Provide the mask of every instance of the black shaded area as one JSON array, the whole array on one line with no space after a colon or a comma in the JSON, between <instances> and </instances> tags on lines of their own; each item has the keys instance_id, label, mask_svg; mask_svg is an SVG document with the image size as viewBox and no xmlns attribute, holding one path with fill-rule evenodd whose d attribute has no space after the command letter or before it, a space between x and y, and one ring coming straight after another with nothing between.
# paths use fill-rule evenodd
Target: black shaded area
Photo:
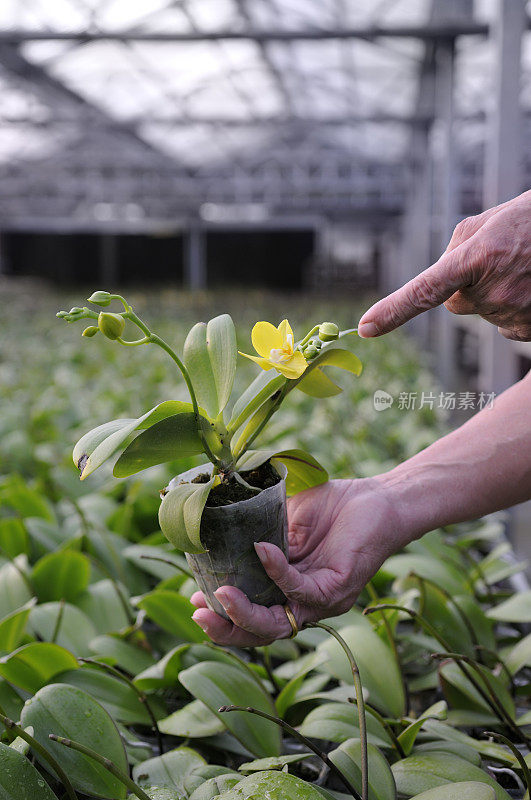
<instances>
[{"instance_id":1,"label":"black shaded area","mask_svg":"<svg viewBox=\"0 0 531 800\"><path fill-rule=\"evenodd\" d=\"M174 236L120 235L117 239L118 284L123 285L129 283L140 284L147 282L151 283L169 280L172 284L176 282L180 284L183 280L183 236Z\"/></svg>"},{"instance_id":2,"label":"black shaded area","mask_svg":"<svg viewBox=\"0 0 531 800\"><path fill-rule=\"evenodd\" d=\"M235 230L219 232L208 232L207 237L207 273L209 286L246 284L244 286L273 286L277 289L297 289L304 285L304 271L312 259L314 248L314 232L310 230L300 230L294 231L273 229L262 231Z\"/></svg>"}]
</instances>

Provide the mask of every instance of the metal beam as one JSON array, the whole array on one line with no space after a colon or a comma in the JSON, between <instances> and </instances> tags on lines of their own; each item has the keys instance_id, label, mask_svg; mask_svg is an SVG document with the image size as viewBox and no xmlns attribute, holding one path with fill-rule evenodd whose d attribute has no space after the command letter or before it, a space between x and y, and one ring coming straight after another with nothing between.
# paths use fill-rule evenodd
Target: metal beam
<instances>
[{"instance_id":1,"label":"metal beam","mask_svg":"<svg viewBox=\"0 0 531 800\"><path fill-rule=\"evenodd\" d=\"M7 30L0 32L0 41L15 43L31 41L77 41L85 43L95 41L104 41L171 42L176 43L230 40L252 40L258 42L277 41L275 42L363 39L370 40L384 37L395 38L411 38L427 41L450 39L463 35L487 36L489 32L489 25L471 21L457 24L450 24L435 26L418 26L398 25L385 27L375 26L348 28L293 30L256 30L237 31L231 30L174 32L176 33L131 30L119 31L92 31L86 30L50 31L23 29Z\"/></svg>"}]
</instances>

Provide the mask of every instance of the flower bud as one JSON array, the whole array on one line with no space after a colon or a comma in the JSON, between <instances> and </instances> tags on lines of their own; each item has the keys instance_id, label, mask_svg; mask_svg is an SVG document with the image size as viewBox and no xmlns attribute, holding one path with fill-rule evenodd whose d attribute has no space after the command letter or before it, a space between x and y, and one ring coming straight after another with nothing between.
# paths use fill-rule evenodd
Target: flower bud
<instances>
[{"instance_id":1,"label":"flower bud","mask_svg":"<svg viewBox=\"0 0 531 800\"><path fill-rule=\"evenodd\" d=\"M94 326L89 326L82 332L82 336L90 338L94 336L98 333L98 327Z\"/></svg>"},{"instance_id":2,"label":"flower bud","mask_svg":"<svg viewBox=\"0 0 531 800\"><path fill-rule=\"evenodd\" d=\"M334 323L330 322L323 322L319 327L319 338L325 342L332 341L338 338L339 334L339 330L338 326Z\"/></svg>"},{"instance_id":3,"label":"flower bud","mask_svg":"<svg viewBox=\"0 0 531 800\"><path fill-rule=\"evenodd\" d=\"M104 291L96 291L88 298L88 302L91 302L102 307L110 305L112 298L111 293Z\"/></svg>"},{"instance_id":4,"label":"flower bud","mask_svg":"<svg viewBox=\"0 0 531 800\"><path fill-rule=\"evenodd\" d=\"M303 356L304 356L306 360L310 360L314 358L318 355L319 351L314 345L310 344L303 351Z\"/></svg>"},{"instance_id":5,"label":"flower bud","mask_svg":"<svg viewBox=\"0 0 531 800\"><path fill-rule=\"evenodd\" d=\"M112 340L118 339L123 333L125 326L125 321L121 315L108 312L100 312L98 319L98 328L106 337Z\"/></svg>"},{"instance_id":6,"label":"flower bud","mask_svg":"<svg viewBox=\"0 0 531 800\"><path fill-rule=\"evenodd\" d=\"M79 314L83 312L83 308L77 307L72 307L68 313L70 315L75 315Z\"/></svg>"},{"instance_id":7,"label":"flower bud","mask_svg":"<svg viewBox=\"0 0 531 800\"><path fill-rule=\"evenodd\" d=\"M63 310L56 313L56 317L61 319L66 317L68 314L69 313Z\"/></svg>"}]
</instances>

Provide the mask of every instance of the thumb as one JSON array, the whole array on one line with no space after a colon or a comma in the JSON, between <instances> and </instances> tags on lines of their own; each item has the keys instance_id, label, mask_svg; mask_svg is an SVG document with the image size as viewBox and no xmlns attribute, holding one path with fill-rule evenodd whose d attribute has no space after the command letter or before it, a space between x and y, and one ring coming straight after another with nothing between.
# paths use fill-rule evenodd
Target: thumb
<instances>
[{"instance_id":1,"label":"thumb","mask_svg":"<svg viewBox=\"0 0 531 800\"><path fill-rule=\"evenodd\" d=\"M433 265L422 272L399 289L374 305L363 315L358 325L358 334L364 338L379 336L395 329L424 311L439 306L458 290L470 284L473 278L471 265L466 252L470 250L467 241L454 250L446 253Z\"/></svg>"},{"instance_id":2,"label":"thumb","mask_svg":"<svg viewBox=\"0 0 531 800\"><path fill-rule=\"evenodd\" d=\"M319 592L315 581L289 564L284 554L277 546L270 543L260 542L255 544L255 549L265 570L269 576L285 594L288 599L304 604L315 604L319 596Z\"/></svg>"}]
</instances>

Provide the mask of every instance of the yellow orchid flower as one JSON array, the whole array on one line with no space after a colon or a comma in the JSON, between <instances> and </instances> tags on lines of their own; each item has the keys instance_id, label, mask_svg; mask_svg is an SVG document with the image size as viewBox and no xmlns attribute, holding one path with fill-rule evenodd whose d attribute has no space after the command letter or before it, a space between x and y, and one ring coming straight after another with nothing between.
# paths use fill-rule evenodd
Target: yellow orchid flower
<instances>
[{"instance_id":1,"label":"yellow orchid flower","mask_svg":"<svg viewBox=\"0 0 531 800\"><path fill-rule=\"evenodd\" d=\"M278 328L266 321L257 322L254 326L252 332L252 343L259 356L254 356L239 352L240 354L256 362L265 370L275 369L286 377L292 379L299 378L307 368L307 362L302 353L294 348L294 339L293 332L287 318L280 323Z\"/></svg>"}]
</instances>

